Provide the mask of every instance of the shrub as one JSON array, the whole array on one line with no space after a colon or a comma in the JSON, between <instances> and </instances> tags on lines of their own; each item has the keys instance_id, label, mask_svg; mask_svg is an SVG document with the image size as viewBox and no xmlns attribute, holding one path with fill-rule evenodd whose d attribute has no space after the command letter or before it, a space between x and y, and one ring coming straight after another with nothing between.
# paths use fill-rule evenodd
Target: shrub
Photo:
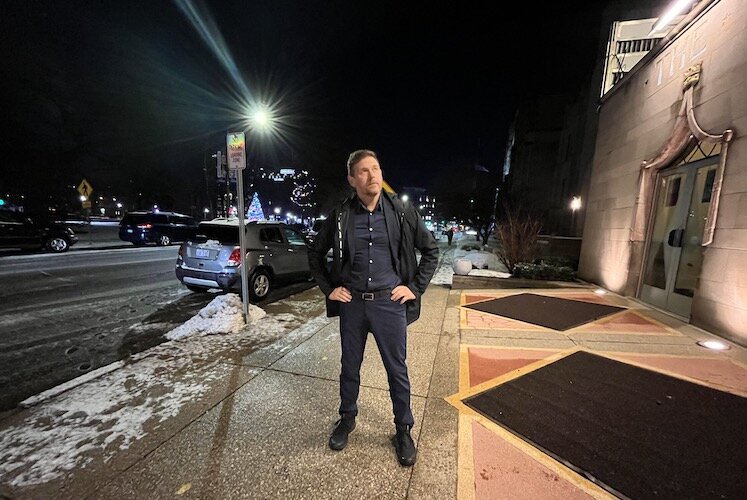
<instances>
[{"instance_id":1,"label":"shrub","mask_svg":"<svg viewBox=\"0 0 747 500\"><path fill-rule=\"evenodd\" d=\"M521 262L532 262L538 253L538 236L542 225L539 220L528 214L522 215L515 213L507 212L506 219L497 225L496 229L502 245L496 252L501 262L509 272L513 273L515 266Z\"/></svg>"},{"instance_id":2,"label":"shrub","mask_svg":"<svg viewBox=\"0 0 747 500\"><path fill-rule=\"evenodd\" d=\"M544 263L535 264L533 263L522 262L516 264L512 273L513 276L519 278L546 280L559 281L575 281L576 277L576 273L571 267L565 266L555 266Z\"/></svg>"},{"instance_id":3,"label":"shrub","mask_svg":"<svg viewBox=\"0 0 747 500\"><path fill-rule=\"evenodd\" d=\"M534 264L545 264L549 266L560 267L568 267L574 270L576 270L578 266L577 262L573 259L567 257L559 256L548 256L535 259Z\"/></svg>"}]
</instances>

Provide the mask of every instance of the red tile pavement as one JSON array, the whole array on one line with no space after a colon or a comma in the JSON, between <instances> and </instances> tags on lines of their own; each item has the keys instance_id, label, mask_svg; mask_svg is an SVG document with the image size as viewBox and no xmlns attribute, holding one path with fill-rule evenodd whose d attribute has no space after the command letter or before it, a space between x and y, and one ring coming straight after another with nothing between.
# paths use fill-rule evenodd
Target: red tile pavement
<instances>
[{"instance_id":1,"label":"red tile pavement","mask_svg":"<svg viewBox=\"0 0 747 500\"><path fill-rule=\"evenodd\" d=\"M560 351L546 350L510 350L490 348L474 347L468 347L469 365L469 388L545 358Z\"/></svg>"},{"instance_id":2,"label":"red tile pavement","mask_svg":"<svg viewBox=\"0 0 747 500\"><path fill-rule=\"evenodd\" d=\"M495 434L476 421L472 421L472 444L473 448L475 500L500 499L589 499L593 497L574 484Z\"/></svg>"}]
</instances>

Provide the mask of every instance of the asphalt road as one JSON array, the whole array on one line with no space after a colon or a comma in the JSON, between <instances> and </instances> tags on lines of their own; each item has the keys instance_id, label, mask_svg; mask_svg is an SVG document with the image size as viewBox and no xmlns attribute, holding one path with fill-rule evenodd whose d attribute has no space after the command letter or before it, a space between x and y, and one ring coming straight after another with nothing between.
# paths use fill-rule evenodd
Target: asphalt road
<instances>
[{"instance_id":1,"label":"asphalt road","mask_svg":"<svg viewBox=\"0 0 747 500\"><path fill-rule=\"evenodd\" d=\"M4 256L0 258L0 411L15 407L22 400L95 369L101 367L162 342L164 334L189 319L214 298L214 294L195 294L188 291L174 276L174 267L178 246L164 247L135 247L50 254L44 253ZM314 283L304 282L282 287L272 292L265 303L269 303L299 291L313 287Z\"/></svg>"}]
</instances>

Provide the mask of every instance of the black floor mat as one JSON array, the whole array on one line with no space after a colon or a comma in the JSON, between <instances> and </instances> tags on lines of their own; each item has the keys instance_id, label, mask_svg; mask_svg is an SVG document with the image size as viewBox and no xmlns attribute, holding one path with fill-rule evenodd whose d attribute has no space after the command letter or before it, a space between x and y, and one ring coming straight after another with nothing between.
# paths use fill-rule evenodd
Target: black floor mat
<instances>
[{"instance_id":1,"label":"black floor mat","mask_svg":"<svg viewBox=\"0 0 747 500\"><path fill-rule=\"evenodd\" d=\"M623 310L625 308L527 293L523 293L495 299L464 306L472 309L550 328L561 331L580 325Z\"/></svg>"},{"instance_id":2,"label":"black floor mat","mask_svg":"<svg viewBox=\"0 0 747 500\"><path fill-rule=\"evenodd\" d=\"M744 498L747 491L747 399L739 396L585 352L577 352L562 359L464 400L465 404L619 497L638 498Z\"/></svg>"}]
</instances>

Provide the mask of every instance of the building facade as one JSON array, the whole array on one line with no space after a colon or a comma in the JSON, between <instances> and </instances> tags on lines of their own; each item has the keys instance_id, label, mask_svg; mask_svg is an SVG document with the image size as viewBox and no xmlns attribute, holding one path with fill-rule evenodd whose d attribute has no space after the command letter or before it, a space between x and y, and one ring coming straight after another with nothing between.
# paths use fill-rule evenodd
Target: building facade
<instances>
[{"instance_id":1,"label":"building facade","mask_svg":"<svg viewBox=\"0 0 747 500\"><path fill-rule=\"evenodd\" d=\"M632 296L741 345L747 345L747 136L747 91L747 11L742 0L701 0L633 67L603 96L600 107L592 169L588 189L579 271L580 277L623 295Z\"/></svg>"}]
</instances>

